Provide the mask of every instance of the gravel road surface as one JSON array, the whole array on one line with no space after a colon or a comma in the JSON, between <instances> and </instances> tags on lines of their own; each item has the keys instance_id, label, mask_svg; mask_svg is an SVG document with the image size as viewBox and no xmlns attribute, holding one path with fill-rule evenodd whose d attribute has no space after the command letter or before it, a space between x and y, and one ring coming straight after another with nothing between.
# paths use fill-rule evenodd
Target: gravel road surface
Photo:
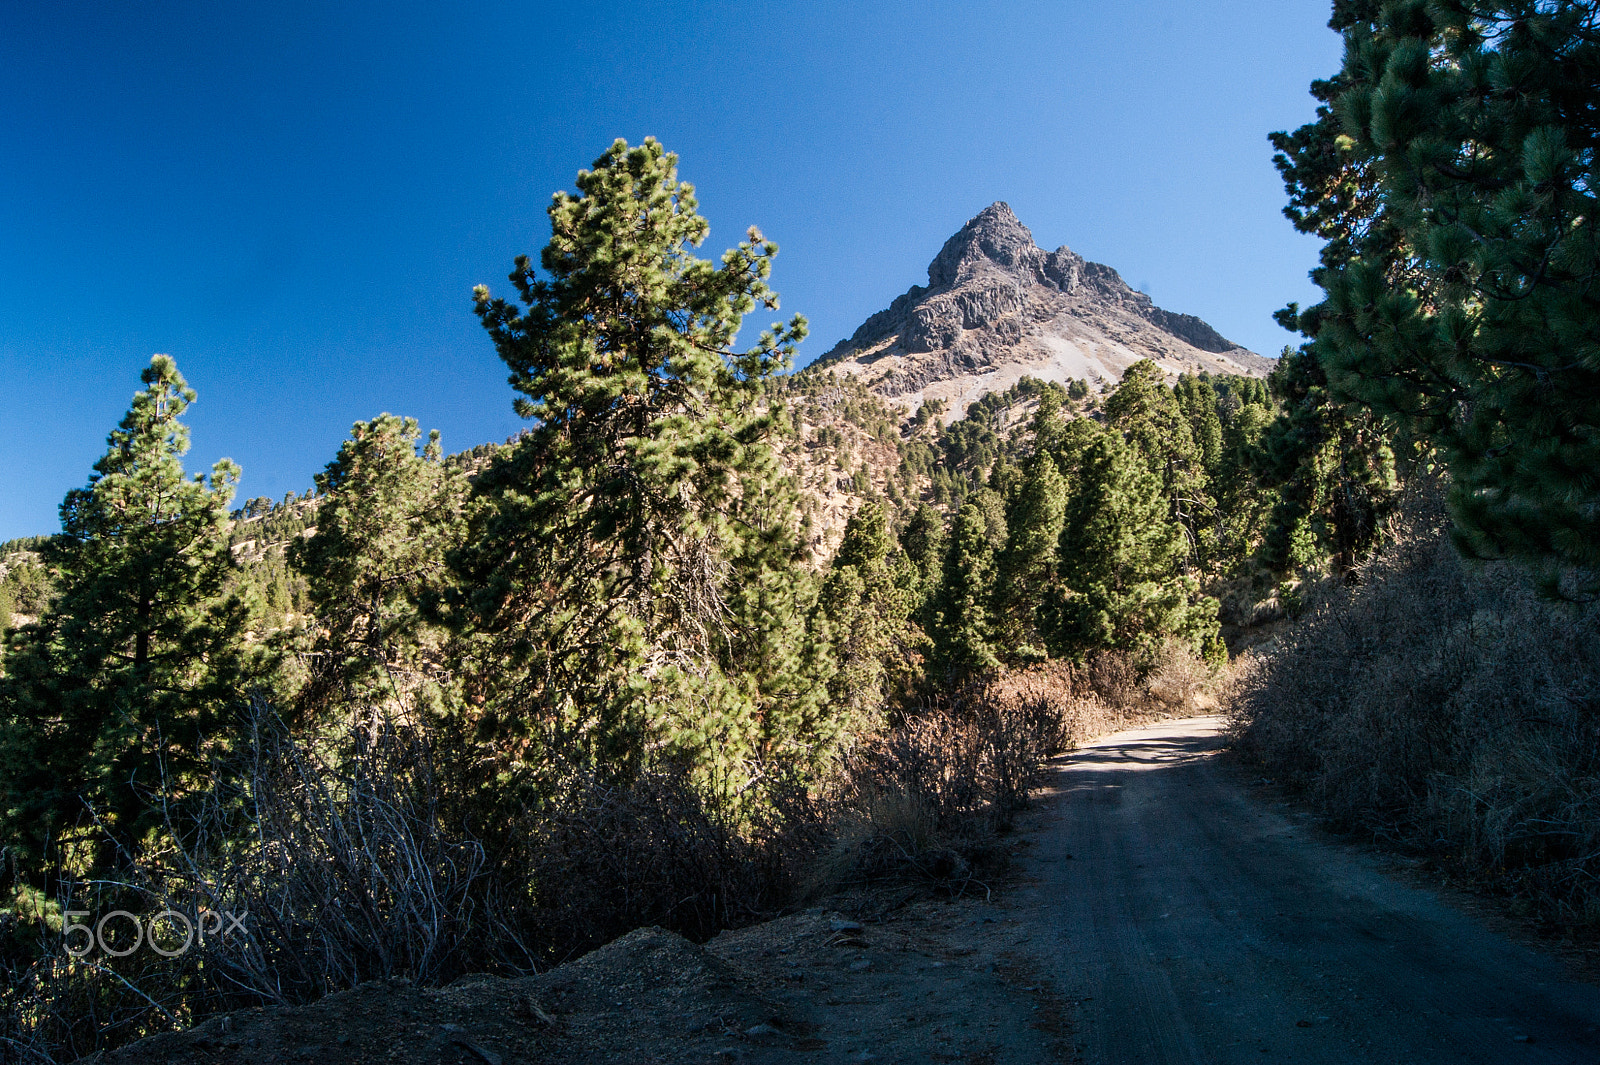
<instances>
[{"instance_id":1,"label":"gravel road surface","mask_svg":"<svg viewBox=\"0 0 1600 1065\"><path fill-rule=\"evenodd\" d=\"M1312 823L1253 791L1242 769L1220 757L1222 719L1204 716L1112 735L1055 762L1051 786L1032 815L1027 884L1017 889L1007 908L1038 932L1032 950L1059 993L1074 1004L1074 1039L1085 1062L1114 1064L1209 1063L1600 1063L1600 988L1573 981L1559 961L1498 936L1432 894L1384 874L1380 858L1325 838Z\"/></svg>"}]
</instances>

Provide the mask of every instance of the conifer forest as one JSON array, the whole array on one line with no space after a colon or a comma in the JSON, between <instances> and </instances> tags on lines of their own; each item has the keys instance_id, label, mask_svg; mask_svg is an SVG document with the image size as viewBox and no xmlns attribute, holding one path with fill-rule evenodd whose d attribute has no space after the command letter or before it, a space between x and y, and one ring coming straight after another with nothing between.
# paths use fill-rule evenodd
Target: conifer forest
<instances>
[{"instance_id":1,"label":"conifer forest","mask_svg":"<svg viewBox=\"0 0 1600 1065\"><path fill-rule=\"evenodd\" d=\"M932 400L909 412L802 348L808 320L779 303L780 249L753 226L733 248L714 247L680 158L655 139L613 143L549 202L546 246L506 250L509 280L466 290L524 428L503 444L445 440L403 412L369 412L286 499L238 498L239 466L188 469L190 384L168 354L127 367L131 401L52 530L0 545L0 1036L16 1060L65 1061L247 1006L304 1004L375 979L441 986L469 974L539 972L647 925L702 939L855 885L903 882L950 893L989 876L996 848L1051 755L1126 724L1206 709L1228 715L1235 751L1338 825L1411 853L1448 853L1454 869L1557 927L1594 933L1600 901L1600 270L1596 222L1600 12L1576 0L1334 0L1345 63L1314 84L1315 121L1271 136L1289 224L1321 241L1317 303L1278 312L1301 337L1264 376L1176 371L1144 358L1112 380L1023 378L954 412ZM82 958L69 949L75 913L143 917L152 946L184 931L155 914L250 913L249 927L192 949Z\"/></svg>"}]
</instances>

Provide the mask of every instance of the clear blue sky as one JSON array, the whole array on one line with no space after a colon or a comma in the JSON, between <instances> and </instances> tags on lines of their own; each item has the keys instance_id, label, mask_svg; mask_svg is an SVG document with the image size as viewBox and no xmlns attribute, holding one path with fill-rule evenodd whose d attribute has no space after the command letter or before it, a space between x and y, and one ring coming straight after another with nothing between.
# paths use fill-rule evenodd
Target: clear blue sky
<instances>
[{"instance_id":1,"label":"clear blue sky","mask_svg":"<svg viewBox=\"0 0 1600 1065\"><path fill-rule=\"evenodd\" d=\"M1335 71L1340 50L1325 0L966 2L646 3L180 2L0 5L0 374L10 396L0 413L0 538L55 531L61 495L84 482L153 352L171 353L201 398L190 410L193 470L228 455L244 466L241 498L305 490L356 420L390 410L442 431L447 451L506 437L518 427L503 369L471 311L470 288L481 281L504 295L513 256L544 246L547 200L619 135L634 143L652 133L678 154L712 228L704 253L716 255L755 223L782 246L773 277L787 313L805 312L814 330L803 354L813 359L915 282L945 238L989 202L1006 199L1047 249L1061 244L1113 266L1165 308L1200 315L1230 338L1270 355L1292 339L1269 319L1287 300L1309 301L1316 243L1289 228L1266 134L1310 119L1309 80Z\"/></svg>"}]
</instances>

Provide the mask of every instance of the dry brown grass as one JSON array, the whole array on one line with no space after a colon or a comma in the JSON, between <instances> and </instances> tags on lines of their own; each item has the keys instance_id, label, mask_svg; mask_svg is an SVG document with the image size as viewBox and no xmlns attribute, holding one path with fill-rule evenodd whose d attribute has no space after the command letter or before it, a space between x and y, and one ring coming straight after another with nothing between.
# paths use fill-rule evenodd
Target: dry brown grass
<instances>
[{"instance_id":1,"label":"dry brown grass","mask_svg":"<svg viewBox=\"0 0 1600 1065\"><path fill-rule=\"evenodd\" d=\"M1241 745L1342 824L1411 848L1440 855L1515 892L1545 917L1566 924L1600 922L1600 618L1595 610L1539 600L1510 566L1463 563L1449 543L1437 488L1415 494L1394 526L1392 543L1365 572L1360 586L1317 588L1300 623L1279 639L1277 647L1244 662L1234 707L1235 729Z\"/></svg>"}]
</instances>

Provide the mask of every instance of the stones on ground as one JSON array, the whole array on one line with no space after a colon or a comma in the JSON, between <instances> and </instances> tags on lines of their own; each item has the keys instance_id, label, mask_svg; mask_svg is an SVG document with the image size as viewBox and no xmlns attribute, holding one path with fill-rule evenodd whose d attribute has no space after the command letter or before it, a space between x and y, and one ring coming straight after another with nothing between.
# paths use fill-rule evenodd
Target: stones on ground
<instances>
[{"instance_id":1,"label":"stones on ground","mask_svg":"<svg viewBox=\"0 0 1600 1065\"><path fill-rule=\"evenodd\" d=\"M829 925L831 935L828 941L829 946L862 948L867 945L863 926L858 922L842 918L830 918Z\"/></svg>"},{"instance_id":2,"label":"stones on ground","mask_svg":"<svg viewBox=\"0 0 1600 1065\"><path fill-rule=\"evenodd\" d=\"M531 995L525 995L518 998L511 1007L512 1014L536 1027L555 1027L556 1019Z\"/></svg>"}]
</instances>

